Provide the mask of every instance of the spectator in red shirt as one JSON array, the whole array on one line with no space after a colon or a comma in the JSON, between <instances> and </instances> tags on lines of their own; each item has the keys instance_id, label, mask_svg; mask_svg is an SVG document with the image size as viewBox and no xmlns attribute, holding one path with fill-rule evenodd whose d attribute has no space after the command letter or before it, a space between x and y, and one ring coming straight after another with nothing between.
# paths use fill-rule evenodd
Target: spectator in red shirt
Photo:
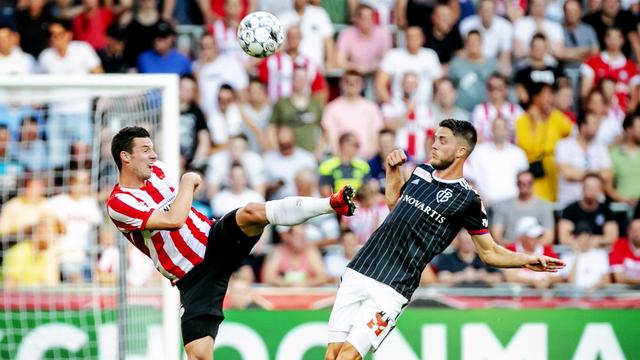
<instances>
[{"instance_id":1,"label":"spectator in red shirt","mask_svg":"<svg viewBox=\"0 0 640 360\"><path fill-rule=\"evenodd\" d=\"M640 76L636 64L622 53L622 47L624 43L624 38L620 29L616 28L609 28L605 35L605 41L606 47L604 51L597 55L590 57L581 67L582 80L581 89L581 95L584 99L593 87L598 85L605 78L610 78L614 80L616 84L616 92L618 104L624 112L631 112L636 109L638 100L638 85L640 85Z\"/></svg>"},{"instance_id":2,"label":"spectator in red shirt","mask_svg":"<svg viewBox=\"0 0 640 360\"><path fill-rule=\"evenodd\" d=\"M517 241L506 246L508 250L530 254L551 256L557 259L558 256L550 245L543 245L542 241L544 233L544 229L535 217L523 217L516 224ZM550 287L555 283L563 281L561 277L553 273L542 273L534 272L525 268L519 269L505 269L504 274L507 282L514 283L518 283L532 286L538 289L546 289Z\"/></svg>"},{"instance_id":3,"label":"spectator in red shirt","mask_svg":"<svg viewBox=\"0 0 640 360\"><path fill-rule=\"evenodd\" d=\"M94 49L99 50L105 47L107 40L107 30L114 20L114 14L110 8L100 6L99 0L82 0L82 13L73 18L73 29L74 39L88 42Z\"/></svg>"},{"instance_id":4,"label":"spectator in red shirt","mask_svg":"<svg viewBox=\"0 0 640 360\"><path fill-rule=\"evenodd\" d=\"M612 272L615 282L624 284L637 286L640 285L640 219L635 219L629 224L628 231L628 238L621 238L616 241L609 256L609 260Z\"/></svg>"}]
</instances>

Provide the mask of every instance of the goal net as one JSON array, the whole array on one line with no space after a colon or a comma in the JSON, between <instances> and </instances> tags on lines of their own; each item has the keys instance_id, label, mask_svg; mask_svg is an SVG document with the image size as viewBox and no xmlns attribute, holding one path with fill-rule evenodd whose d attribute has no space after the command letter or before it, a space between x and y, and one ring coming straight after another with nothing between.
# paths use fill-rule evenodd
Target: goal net
<instances>
[{"instance_id":1,"label":"goal net","mask_svg":"<svg viewBox=\"0 0 640 360\"><path fill-rule=\"evenodd\" d=\"M149 130L157 152L175 178L179 175L178 118L178 78L172 75L104 75L68 77L38 75L0 80L0 359L179 359L178 293L158 274L150 260L136 250L115 230L106 213L105 201L117 179L117 170L110 153L110 139L121 127L137 125Z\"/></svg>"}]
</instances>

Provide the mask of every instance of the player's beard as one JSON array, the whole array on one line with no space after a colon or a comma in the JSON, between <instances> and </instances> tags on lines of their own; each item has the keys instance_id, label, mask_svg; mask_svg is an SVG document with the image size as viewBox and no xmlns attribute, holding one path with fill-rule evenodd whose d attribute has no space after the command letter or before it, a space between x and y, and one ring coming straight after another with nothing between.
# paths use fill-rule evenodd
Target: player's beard
<instances>
[{"instance_id":1,"label":"player's beard","mask_svg":"<svg viewBox=\"0 0 640 360\"><path fill-rule=\"evenodd\" d=\"M454 156L449 157L451 158L444 159L440 158L437 160L432 159L431 164L432 167L437 170L444 170L448 168L452 165L455 160Z\"/></svg>"}]
</instances>

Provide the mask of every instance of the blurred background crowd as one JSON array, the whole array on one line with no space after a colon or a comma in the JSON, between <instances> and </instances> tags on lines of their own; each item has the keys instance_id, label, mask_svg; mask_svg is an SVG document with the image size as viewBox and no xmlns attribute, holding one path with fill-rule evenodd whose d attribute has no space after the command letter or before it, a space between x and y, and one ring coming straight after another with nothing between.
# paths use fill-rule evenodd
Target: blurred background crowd
<instances>
[{"instance_id":1,"label":"blurred background crowd","mask_svg":"<svg viewBox=\"0 0 640 360\"><path fill-rule=\"evenodd\" d=\"M640 2L636 0L485 0L447 1L425 0L75 0L21 0L0 2L0 76L19 76L27 74L170 73L180 74L180 145L182 170L199 171L206 180L196 196L195 206L213 218L245 204L290 196L327 196L347 183L357 188L358 211L353 218L319 217L301 226L270 228L235 277L231 290L255 283L279 286L317 286L335 283L348 262L389 213L384 202L385 154L398 146L411 158L405 169L410 174L415 164L429 162L434 130L441 119L454 118L473 122L480 141L465 167L465 174L484 200L495 240L513 250L559 256L567 262L566 272L545 275L520 269L500 271L485 267L476 255L470 236L464 232L424 271L423 283L457 286L491 286L507 282L545 289L562 284L589 291L615 283L631 286L640 285L640 118L639 112ZM97 148L90 102L35 107L0 104L0 223L2 278L6 287L96 282L112 285L117 277L119 258L114 230L105 220L106 189L95 188L91 160ZM265 59L249 58L235 43L237 23L248 11L265 10L277 15L287 31L281 51ZM159 280L149 260L135 251L128 252L128 281L135 285L155 284Z\"/></svg>"}]
</instances>

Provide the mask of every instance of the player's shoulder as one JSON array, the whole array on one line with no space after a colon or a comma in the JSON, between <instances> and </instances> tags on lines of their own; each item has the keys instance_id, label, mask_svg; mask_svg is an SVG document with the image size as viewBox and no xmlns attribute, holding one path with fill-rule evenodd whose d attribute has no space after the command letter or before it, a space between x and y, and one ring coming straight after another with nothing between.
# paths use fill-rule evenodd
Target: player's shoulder
<instances>
[{"instance_id":1,"label":"player's shoulder","mask_svg":"<svg viewBox=\"0 0 640 360\"><path fill-rule=\"evenodd\" d=\"M163 180L165 177L166 170L166 166L163 162L159 161L156 161L152 166L152 173L160 179Z\"/></svg>"}]
</instances>

